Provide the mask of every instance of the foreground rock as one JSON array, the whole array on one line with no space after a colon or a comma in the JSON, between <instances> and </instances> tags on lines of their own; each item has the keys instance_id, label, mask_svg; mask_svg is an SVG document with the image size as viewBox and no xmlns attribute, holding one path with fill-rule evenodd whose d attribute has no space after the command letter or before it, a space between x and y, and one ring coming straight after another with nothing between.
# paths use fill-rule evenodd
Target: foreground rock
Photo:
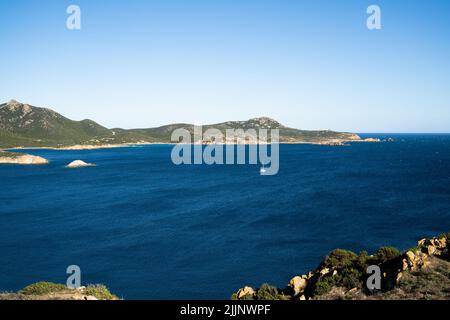
<instances>
[{"instance_id":1,"label":"foreground rock","mask_svg":"<svg viewBox=\"0 0 450 320\"><path fill-rule=\"evenodd\" d=\"M358 254L346 250L338 249L331 252L320 264L317 269L305 275L293 277L284 289L277 288L264 283L260 288L250 290L246 286L231 297L232 299L245 300L337 300L390 300L409 299L413 300L422 299L450 300L450 233L433 238L420 240L416 247L410 249L403 253L392 247L382 247L374 255L368 255L366 251ZM378 266L381 272L381 288L377 290L368 289L366 283L369 276L367 272L368 266Z\"/></svg>"},{"instance_id":2,"label":"foreground rock","mask_svg":"<svg viewBox=\"0 0 450 320\"><path fill-rule=\"evenodd\" d=\"M42 157L25 154L14 153L10 152L0 152L0 164L9 164L30 165L37 165L48 164L48 160Z\"/></svg>"},{"instance_id":3,"label":"foreground rock","mask_svg":"<svg viewBox=\"0 0 450 320\"><path fill-rule=\"evenodd\" d=\"M247 286L241 289L237 292L237 298L240 299L241 299L249 295L253 295L255 294L255 290L254 292L253 288Z\"/></svg>"},{"instance_id":4,"label":"foreground rock","mask_svg":"<svg viewBox=\"0 0 450 320\"><path fill-rule=\"evenodd\" d=\"M81 160L76 160L65 166L68 168L77 168L84 167L95 166L95 164L93 164L87 163Z\"/></svg>"},{"instance_id":5,"label":"foreground rock","mask_svg":"<svg viewBox=\"0 0 450 320\"><path fill-rule=\"evenodd\" d=\"M305 289L307 285L307 277L305 276L299 277L301 276L296 276L289 282L289 286L292 290L293 291L293 295L296 296L304 292Z\"/></svg>"},{"instance_id":6,"label":"foreground rock","mask_svg":"<svg viewBox=\"0 0 450 320\"><path fill-rule=\"evenodd\" d=\"M103 285L90 285L86 287L81 287L78 289L70 289L63 285L49 282L39 282L28 286L16 293L0 293L0 300L120 300L117 296L113 294Z\"/></svg>"}]
</instances>

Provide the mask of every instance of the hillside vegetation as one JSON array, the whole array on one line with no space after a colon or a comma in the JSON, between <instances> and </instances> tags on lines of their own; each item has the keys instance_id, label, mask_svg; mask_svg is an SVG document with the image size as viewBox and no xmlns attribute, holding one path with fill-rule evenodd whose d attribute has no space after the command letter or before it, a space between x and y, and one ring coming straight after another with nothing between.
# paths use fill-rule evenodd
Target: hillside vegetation
<instances>
[{"instance_id":1,"label":"hillside vegetation","mask_svg":"<svg viewBox=\"0 0 450 320\"><path fill-rule=\"evenodd\" d=\"M195 125L189 124L171 124L155 128L126 130L118 128L108 129L91 120L73 121L50 109L37 107L11 100L12 101L0 105L0 148L31 147L64 147L78 145L103 145L145 143L170 143L172 131L183 127L192 133ZM232 121L204 126L203 131L212 128L220 129L225 135L225 129L280 129L280 142L293 143L340 144L350 141L357 141L361 140L359 136L351 133L343 133L325 130L319 131L308 131L289 128L270 118L264 117L251 119L247 121Z\"/></svg>"},{"instance_id":2,"label":"hillside vegetation","mask_svg":"<svg viewBox=\"0 0 450 320\"><path fill-rule=\"evenodd\" d=\"M103 285L90 285L86 287L81 287L78 289L68 289L65 285L49 282L39 282L30 285L15 293L0 293L0 300L118 300L119 298L113 294Z\"/></svg>"},{"instance_id":3,"label":"hillside vegetation","mask_svg":"<svg viewBox=\"0 0 450 320\"><path fill-rule=\"evenodd\" d=\"M242 288L232 295L232 299L245 300L373 300L450 300L450 233L430 239L423 239L419 241L417 246L402 253L397 249L390 247L381 247L373 256L364 251L358 254L347 250L337 249L331 252L320 264L317 269L306 274L292 278L285 288L278 288L264 283L260 288L254 289L248 286ZM373 264L381 269L381 290L369 289L366 284L369 275L366 269Z\"/></svg>"}]
</instances>

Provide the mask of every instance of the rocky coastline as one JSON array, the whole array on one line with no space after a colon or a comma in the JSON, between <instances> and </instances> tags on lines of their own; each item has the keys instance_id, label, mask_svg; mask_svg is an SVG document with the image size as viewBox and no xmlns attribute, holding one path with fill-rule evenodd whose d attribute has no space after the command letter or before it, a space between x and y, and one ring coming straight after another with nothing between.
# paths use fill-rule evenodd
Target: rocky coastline
<instances>
[{"instance_id":1,"label":"rocky coastline","mask_svg":"<svg viewBox=\"0 0 450 320\"><path fill-rule=\"evenodd\" d=\"M89 144L87 145L76 145L57 147L16 147L8 149L10 150L21 150L25 149L30 150L38 150L42 149L47 150L74 151L89 150L108 149L119 148L123 148L135 146L156 145L174 145L177 143L161 142L143 142L139 143L108 144L93 145ZM382 140L375 138L366 138L368 139L350 140L342 139L331 140L327 141L327 140L315 142L305 142L295 141L291 142L285 141L279 142L280 145L316 145L339 146L348 146L351 142L368 143L373 143L386 142ZM217 143L215 144L232 145L249 145L254 143L247 142L243 143L229 142L225 142L223 143ZM201 144L205 145L214 144L208 141L202 141ZM261 144L268 144L263 142L258 142ZM201 143L191 143L192 145Z\"/></svg>"},{"instance_id":2,"label":"rocky coastline","mask_svg":"<svg viewBox=\"0 0 450 320\"><path fill-rule=\"evenodd\" d=\"M416 246L407 250L403 253L392 247L381 247L378 251L371 255L364 251L358 254L342 249L337 249L328 254L316 269L305 274L294 276L283 290L265 283L256 289L249 286L244 286L231 296L231 300L289 300L293 301L310 300L450 300L450 232L431 238L426 238L419 240ZM119 298L102 285L92 285L75 289L70 289L63 285L49 282L39 282L28 286L17 292L8 292L0 293L0 300L118 300ZM366 271L369 266L378 266L381 272L380 289L369 289L366 284L370 275Z\"/></svg>"},{"instance_id":3,"label":"rocky coastline","mask_svg":"<svg viewBox=\"0 0 450 320\"><path fill-rule=\"evenodd\" d=\"M66 285L44 281L42 282L38 282L30 285L17 292L8 292L0 293L0 301L3 300L83 300L87 301L96 300L119 300L119 297L111 293L107 287L100 284L84 286L77 289L69 289Z\"/></svg>"},{"instance_id":4,"label":"rocky coastline","mask_svg":"<svg viewBox=\"0 0 450 320\"><path fill-rule=\"evenodd\" d=\"M382 247L373 255L363 252L357 254L347 250L337 249L331 252L319 265L316 269L305 274L295 276L290 280L285 288L277 288L266 283L255 289L249 286L243 287L231 296L233 300L425 300L450 300L450 232L433 238L419 240L416 246L402 253L393 247ZM381 272L381 289L369 289L366 283L370 276L367 271L368 266L377 266Z\"/></svg>"},{"instance_id":5,"label":"rocky coastline","mask_svg":"<svg viewBox=\"0 0 450 320\"><path fill-rule=\"evenodd\" d=\"M107 128L91 120L87 119L80 121L71 120L48 108L38 107L12 100L6 103L0 104L0 148L11 150L15 148L41 148L59 150L88 150L106 148L126 147L137 144L173 144L172 134L178 129L183 130L193 137L196 143L209 144L212 137L208 130L213 129L219 131L223 134L228 135L227 130L233 131L234 135L220 140L225 144L235 144L236 139L243 144L247 144L245 140L256 141L259 130L267 130L278 129L279 143L294 144L343 145L350 142L360 142L367 141L356 134L347 132L338 132L330 130L304 130L288 127L273 119L266 117L251 118L245 121L228 121L220 123L201 125L200 130L203 138L197 139L195 135L197 126L193 124L183 123L168 124L157 127L138 129Z\"/></svg>"}]
</instances>

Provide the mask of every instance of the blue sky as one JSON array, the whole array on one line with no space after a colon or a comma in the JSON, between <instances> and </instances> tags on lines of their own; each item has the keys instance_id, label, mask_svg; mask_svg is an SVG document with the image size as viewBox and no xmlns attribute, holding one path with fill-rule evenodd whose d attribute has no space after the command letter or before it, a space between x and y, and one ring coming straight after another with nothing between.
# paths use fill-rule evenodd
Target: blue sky
<instances>
[{"instance_id":1,"label":"blue sky","mask_svg":"<svg viewBox=\"0 0 450 320\"><path fill-rule=\"evenodd\" d=\"M16 0L0 2L0 71L0 102L15 99L34 105L50 107L70 118L78 120L90 118L108 127L150 127L173 122L213 123L228 120L243 120L257 116L270 116L289 126L307 129L328 129L358 132L450 132L450 1L362 0L317 0L313 1L287 0L127 0L57 0ZM380 5L382 14L382 29L374 31L366 28L366 8L372 4ZM67 8L71 3L81 7L82 29L77 31L66 30Z\"/></svg>"}]
</instances>

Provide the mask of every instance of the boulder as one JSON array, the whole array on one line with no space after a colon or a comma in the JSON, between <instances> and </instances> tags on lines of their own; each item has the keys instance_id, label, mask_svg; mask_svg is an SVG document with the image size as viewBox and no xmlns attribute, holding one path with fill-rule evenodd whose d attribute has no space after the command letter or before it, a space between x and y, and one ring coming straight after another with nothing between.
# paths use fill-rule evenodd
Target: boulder
<instances>
[{"instance_id":1,"label":"boulder","mask_svg":"<svg viewBox=\"0 0 450 320\"><path fill-rule=\"evenodd\" d=\"M427 251L428 255L433 255L435 254L437 249L436 248L435 246L431 245L430 244L427 248Z\"/></svg>"},{"instance_id":2,"label":"boulder","mask_svg":"<svg viewBox=\"0 0 450 320\"><path fill-rule=\"evenodd\" d=\"M447 239L444 237L439 239L434 239L433 243L435 247L437 247L439 249L445 249L447 246Z\"/></svg>"},{"instance_id":3,"label":"boulder","mask_svg":"<svg viewBox=\"0 0 450 320\"><path fill-rule=\"evenodd\" d=\"M329 273L330 271L330 269L329 268L325 268L321 270L320 273L321 275L325 275Z\"/></svg>"},{"instance_id":4,"label":"boulder","mask_svg":"<svg viewBox=\"0 0 450 320\"><path fill-rule=\"evenodd\" d=\"M295 296L299 295L299 294L304 292L305 289L307 284L307 280L302 277L298 276L292 278L289 283L289 287L293 290Z\"/></svg>"},{"instance_id":5,"label":"boulder","mask_svg":"<svg viewBox=\"0 0 450 320\"><path fill-rule=\"evenodd\" d=\"M244 297L249 295L253 296L255 293L254 289L248 286L245 286L245 287L238 290L237 294L237 298L240 299L244 298Z\"/></svg>"},{"instance_id":6,"label":"boulder","mask_svg":"<svg viewBox=\"0 0 450 320\"><path fill-rule=\"evenodd\" d=\"M418 241L418 245L419 247L423 247L424 246L427 239L425 238L423 239L422 239Z\"/></svg>"},{"instance_id":7,"label":"boulder","mask_svg":"<svg viewBox=\"0 0 450 320\"><path fill-rule=\"evenodd\" d=\"M402 271L406 271L407 270L409 265L408 266L408 261L407 259L403 259L402 262Z\"/></svg>"},{"instance_id":8,"label":"boulder","mask_svg":"<svg viewBox=\"0 0 450 320\"><path fill-rule=\"evenodd\" d=\"M399 272L396 277L396 283L397 285L400 281L403 275L403 273L401 272Z\"/></svg>"},{"instance_id":9,"label":"boulder","mask_svg":"<svg viewBox=\"0 0 450 320\"><path fill-rule=\"evenodd\" d=\"M443 250L447 248L447 241L445 237L439 239L437 238L432 238L434 239L430 240L430 244L428 247L428 251L432 253L431 254L439 256L440 255L441 255Z\"/></svg>"},{"instance_id":10,"label":"boulder","mask_svg":"<svg viewBox=\"0 0 450 320\"><path fill-rule=\"evenodd\" d=\"M414 271L426 268L430 263L429 259L427 255L419 251L415 253L411 251L408 251L405 256L405 260L404 258L403 263L402 269L405 270L410 269L408 270Z\"/></svg>"},{"instance_id":11,"label":"boulder","mask_svg":"<svg viewBox=\"0 0 450 320\"><path fill-rule=\"evenodd\" d=\"M409 251L406 253L407 261L414 261L415 257L415 256L414 252L410 251Z\"/></svg>"},{"instance_id":12,"label":"boulder","mask_svg":"<svg viewBox=\"0 0 450 320\"><path fill-rule=\"evenodd\" d=\"M444 237L440 237L442 238L423 239L418 242L418 246L425 252L429 255L434 255L438 256L442 254L443 250L446 249L447 245L447 239Z\"/></svg>"},{"instance_id":13,"label":"boulder","mask_svg":"<svg viewBox=\"0 0 450 320\"><path fill-rule=\"evenodd\" d=\"M347 291L346 294L351 294L355 293L359 290L356 286L355 288L353 288Z\"/></svg>"}]
</instances>

